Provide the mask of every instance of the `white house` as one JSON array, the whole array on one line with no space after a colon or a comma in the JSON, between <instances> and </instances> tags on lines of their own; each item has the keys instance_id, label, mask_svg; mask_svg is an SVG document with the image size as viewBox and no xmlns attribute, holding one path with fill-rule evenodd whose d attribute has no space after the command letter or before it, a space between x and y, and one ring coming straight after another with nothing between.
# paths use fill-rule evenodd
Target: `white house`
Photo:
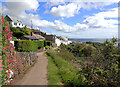
<instances>
[{"instance_id":1,"label":"white house","mask_svg":"<svg viewBox=\"0 0 120 87\"><path fill-rule=\"evenodd\" d=\"M55 37L55 42L57 45L58 46L62 45L60 44L62 43L66 45L71 43L73 41L68 41L68 38L64 37L58 37L60 38Z\"/></svg>"},{"instance_id":2,"label":"white house","mask_svg":"<svg viewBox=\"0 0 120 87\"><path fill-rule=\"evenodd\" d=\"M20 19L18 19L15 17L9 16L11 15L6 15L6 17L5 18L12 27L18 27L22 28L25 27L25 26Z\"/></svg>"}]
</instances>

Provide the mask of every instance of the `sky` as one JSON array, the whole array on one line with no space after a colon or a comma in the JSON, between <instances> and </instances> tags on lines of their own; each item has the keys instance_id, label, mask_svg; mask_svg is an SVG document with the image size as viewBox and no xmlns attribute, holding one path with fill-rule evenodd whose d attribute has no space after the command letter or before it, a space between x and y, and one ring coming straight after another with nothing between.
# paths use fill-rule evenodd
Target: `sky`
<instances>
[{"instance_id":1,"label":"sky","mask_svg":"<svg viewBox=\"0 0 120 87\"><path fill-rule=\"evenodd\" d=\"M2 2L1 1L0 6L2 6L2 9L0 9L0 13L2 13L5 15L7 14L18 18L22 20L25 25L30 26L31 24L31 19L35 29L40 29L40 30L49 34L54 34L58 36L62 36L70 38L109 38L118 37L118 8L119 8L118 4L118 0L83 0L85 1L81 0L48 0L45 1L41 0L4 0L4 2Z\"/></svg>"}]
</instances>

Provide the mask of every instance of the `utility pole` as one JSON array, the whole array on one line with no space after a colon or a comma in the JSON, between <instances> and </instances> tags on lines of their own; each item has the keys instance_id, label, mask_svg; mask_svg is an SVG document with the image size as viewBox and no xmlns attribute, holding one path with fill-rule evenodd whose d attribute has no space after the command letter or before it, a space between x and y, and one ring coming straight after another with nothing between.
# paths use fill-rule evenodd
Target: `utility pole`
<instances>
[{"instance_id":1,"label":"utility pole","mask_svg":"<svg viewBox=\"0 0 120 87\"><path fill-rule=\"evenodd\" d=\"M31 22L31 29L33 29L32 19Z\"/></svg>"}]
</instances>

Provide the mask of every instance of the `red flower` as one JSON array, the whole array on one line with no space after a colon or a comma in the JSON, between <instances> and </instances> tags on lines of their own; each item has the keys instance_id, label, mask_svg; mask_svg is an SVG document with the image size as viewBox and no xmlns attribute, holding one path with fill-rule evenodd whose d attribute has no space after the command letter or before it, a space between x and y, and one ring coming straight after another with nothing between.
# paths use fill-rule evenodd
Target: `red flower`
<instances>
[{"instance_id":1,"label":"red flower","mask_svg":"<svg viewBox=\"0 0 120 87\"><path fill-rule=\"evenodd\" d=\"M13 58L11 61L8 62L11 63L13 62Z\"/></svg>"},{"instance_id":2,"label":"red flower","mask_svg":"<svg viewBox=\"0 0 120 87\"><path fill-rule=\"evenodd\" d=\"M2 50L5 50L7 48L3 47Z\"/></svg>"},{"instance_id":3,"label":"red flower","mask_svg":"<svg viewBox=\"0 0 120 87\"><path fill-rule=\"evenodd\" d=\"M2 22L4 22L4 17L2 17Z\"/></svg>"}]
</instances>

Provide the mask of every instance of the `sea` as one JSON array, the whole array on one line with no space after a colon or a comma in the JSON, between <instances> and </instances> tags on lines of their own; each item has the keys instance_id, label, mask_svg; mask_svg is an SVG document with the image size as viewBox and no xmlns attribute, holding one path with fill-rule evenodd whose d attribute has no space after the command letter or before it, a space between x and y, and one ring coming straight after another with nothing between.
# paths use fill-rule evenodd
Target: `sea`
<instances>
[{"instance_id":1,"label":"sea","mask_svg":"<svg viewBox=\"0 0 120 87\"><path fill-rule=\"evenodd\" d=\"M70 41L75 42L79 42L77 41L84 42L95 42L104 43L106 40L111 41L113 39L111 38L107 39L109 38L99 39L101 38L97 39L97 38L92 39L84 38L86 39L80 38L82 39L78 38L80 39L76 38L69 38ZM117 44L120 43L120 38L117 43Z\"/></svg>"}]
</instances>

